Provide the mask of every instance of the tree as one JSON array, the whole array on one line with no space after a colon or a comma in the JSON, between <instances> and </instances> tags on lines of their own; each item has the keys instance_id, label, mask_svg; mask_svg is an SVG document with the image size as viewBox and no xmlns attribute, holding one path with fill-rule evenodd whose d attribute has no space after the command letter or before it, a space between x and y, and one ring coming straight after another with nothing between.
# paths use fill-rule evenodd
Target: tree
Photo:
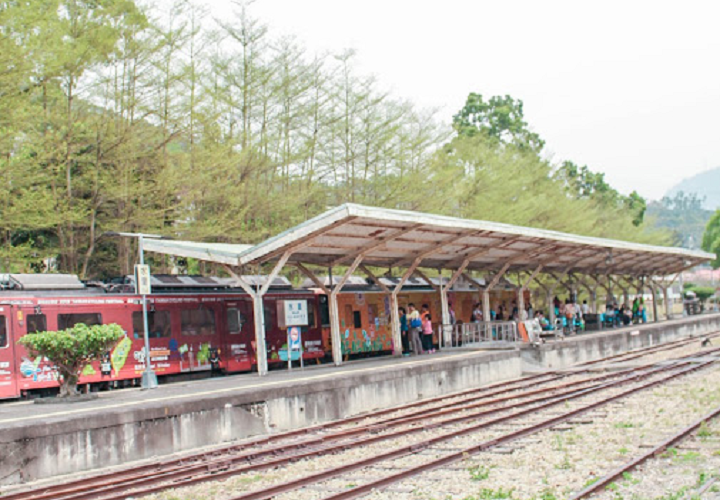
<instances>
[{"instance_id":1,"label":"tree","mask_svg":"<svg viewBox=\"0 0 720 500\"><path fill-rule=\"evenodd\" d=\"M34 333L21 337L18 343L22 345L34 356L42 356L48 358L56 367L60 376L60 390L59 397L67 397L77 395L77 383L83 369L90 363L99 359L114 347L117 342L125 335L121 326L113 324L88 326L84 324L78 324L65 330Z\"/></svg>"},{"instance_id":2,"label":"tree","mask_svg":"<svg viewBox=\"0 0 720 500\"><path fill-rule=\"evenodd\" d=\"M522 100L516 100L510 96L493 96L488 101L484 101L482 94L470 93L463 108L453 117L453 125L459 135L472 136L480 133L496 139L502 143L513 144L519 148L539 152L545 144L538 134L530 131L524 117L523 104Z\"/></svg>"},{"instance_id":3,"label":"tree","mask_svg":"<svg viewBox=\"0 0 720 500\"><path fill-rule=\"evenodd\" d=\"M630 215L635 226L641 226L647 206L646 201L636 191L632 191L629 196L624 196L606 182L604 174L592 172L586 165L581 167L570 161L564 161L554 174L556 179L563 183L569 196L579 199L586 199L591 200L605 210L609 210L614 215L619 211L624 211Z\"/></svg>"},{"instance_id":4,"label":"tree","mask_svg":"<svg viewBox=\"0 0 720 500\"><path fill-rule=\"evenodd\" d=\"M708 222L702 240L702 246L703 250L714 253L716 257L710 264L716 269L720 266L720 210L717 210Z\"/></svg>"}]
</instances>

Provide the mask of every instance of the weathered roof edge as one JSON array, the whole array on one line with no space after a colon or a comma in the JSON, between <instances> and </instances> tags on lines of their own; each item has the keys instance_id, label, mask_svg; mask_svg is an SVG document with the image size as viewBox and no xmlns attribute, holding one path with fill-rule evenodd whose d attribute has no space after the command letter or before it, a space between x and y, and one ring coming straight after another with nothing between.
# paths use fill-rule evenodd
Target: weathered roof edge
<instances>
[{"instance_id":1,"label":"weathered roof edge","mask_svg":"<svg viewBox=\"0 0 720 500\"><path fill-rule=\"evenodd\" d=\"M605 248L685 256L704 261L716 259L716 254L673 247L667 247L594 237L577 235L556 231L518 226L502 223L469 219L464 219L448 216L401 210L372 207L348 203L329 210L307 221L289 229L250 248L238 255L238 265L245 265L290 245L344 218L363 217L395 222L402 222L411 224L420 223L442 227L501 232L508 234Z\"/></svg>"}]
</instances>

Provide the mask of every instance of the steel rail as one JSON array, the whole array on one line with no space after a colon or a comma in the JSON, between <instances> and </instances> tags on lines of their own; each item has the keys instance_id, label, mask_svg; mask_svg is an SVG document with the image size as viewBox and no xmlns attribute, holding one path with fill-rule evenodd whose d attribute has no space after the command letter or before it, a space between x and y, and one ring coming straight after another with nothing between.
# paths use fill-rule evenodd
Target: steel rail
<instances>
[{"instance_id":1,"label":"steel rail","mask_svg":"<svg viewBox=\"0 0 720 500\"><path fill-rule=\"evenodd\" d=\"M608 375L539 390L527 392L478 404L468 405L468 401L475 401L503 393L519 391L535 383L544 384L568 376L584 372L567 372L557 376L552 372L525 377L509 382L503 382L385 409L337 421L275 435L227 447L208 453L202 453L168 461L160 461L150 466L155 469L138 474L134 468L113 473L111 481L106 479L107 475L96 476L49 487L42 487L4 496L8 499L32 498L36 500L55 498L60 494L65 498L95 498L100 491L119 487L126 489L150 482L167 481L167 470L175 477L184 470L186 474L194 470L215 471L226 469L236 463L278 453L280 447L284 452L288 446L304 449L313 444L324 443L330 438L336 439L367 432L377 432L395 426L426 418L432 418L537 394L557 391L561 389L607 378L616 377L630 370ZM442 406L438 412L435 408L422 409L412 414L391 418L379 425L369 425L316 439L247 454L239 457L224 457L220 454L258 446L270 442L340 426L381 415L455 398L477 393L483 394ZM287 462L321 453L316 451L298 456L286 457ZM80 494L86 491L92 491L93 495L89 497ZM448 411L449 406L455 407L462 406L459 410ZM158 488L162 490L170 488L175 484ZM495 387L503 387L502 390L491 392ZM499 408L502 412L514 406ZM213 474L209 479L216 479L218 474ZM534 404L535 400L519 405ZM635 369L641 369L653 365L649 364ZM193 461L205 460L199 464ZM493 411L481 414L497 413Z\"/></svg>"},{"instance_id":2,"label":"steel rail","mask_svg":"<svg viewBox=\"0 0 720 500\"><path fill-rule=\"evenodd\" d=\"M351 446L345 443L320 449L307 449L311 444L322 444L329 439L345 438L363 432L379 432L389 427L407 423L399 420L394 425L371 425L361 431L353 430L341 432L336 435L326 436L313 442L303 442L296 444L302 453L252 465L236 467L236 464L271 455L275 455L284 451L281 447L229 458L218 458L212 463L205 463L159 472L153 472L137 477L81 488L82 491L92 490L92 494L83 494L78 490L61 492L56 490L42 496L32 496L37 500L44 498L62 498L68 500L94 499L104 492L111 495L117 491L124 491L155 483L164 483L180 478L177 482L143 489L141 494L149 494L175 487L213 480L285 464L293 461L343 450L347 448L364 445L422 431L430 427L438 427L465 421L511 409L549 400L559 396L554 395L513 405L438 422L424 427L418 427L384 435L378 435L353 442ZM619 372L536 391L533 393L554 392L561 388L589 383L616 377L653 366L653 363ZM103 498L117 500L124 499L126 495L122 494ZM498 402L494 400L470 406L484 406ZM528 395L524 393L501 400L509 400ZM466 408L460 408L450 413L466 412ZM426 417L419 416L411 419L415 421ZM659 369L662 371L676 367L667 367ZM195 472L200 475L187 477Z\"/></svg>"},{"instance_id":3,"label":"steel rail","mask_svg":"<svg viewBox=\"0 0 720 500\"><path fill-rule=\"evenodd\" d=\"M439 459L432 460L421 465L407 469L399 473L359 486L347 491L326 497L322 500L350 500L361 497L375 490L380 489L430 470L445 466L475 454L519 439L542 431L615 401L636 394L641 391L657 386L668 381L708 366L716 362L712 360L685 369L669 376L620 393L549 419L543 422L501 436L447 455ZM268 498L266 497L248 497L242 496L231 499L236 500L252 498Z\"/></svg>"},{"instance_id":4,"label":"steel rail","mask_svg":"<svg viewBox=\"0 0 720 500\"><path fill-rule=\"evenodd\" d=\"M407 425L408 422L397 420L389 424L375 424L358 429L343 431L313 440L295 443L291 446L301 452L268 461L249 465L233 466L268 456L275 456L287 450L282 446L225 458L219 458L211 463L200 463L163 471L154 471L140 476L117 481L111 480L103 484L85 485L72 491L64 490L56 490L35 494L31 498L38 500L51 498L69 500L94 499L105 493L112 495L120 491L126 491L153 483L163 483L180 478L179 482L143 489L142 495L149 494L175 487L255 471L286 464L298 460L341 451L346 449L421 432L431 428L460 423L497 413L550 400L564 394L578 392L575 390L564 393L528 400L515 404L465 415L418 427L414 427L387 434L377 433L402 425ZM624 373L638 370L637 368L601 376L539 390L531 393L557 392L560 388L592 383L620 376ZM372 434L371 436L351 443L343 442L321 448L310 448L311 445L323 445L348 438L362 433ZM474 404L470 406L477 407L487 406L502 401L512 400L528 394L522 394ZM462 407L457 409L438 411L440 415L465 412L468 408ZM408 418L409 423L428 418L424 415ZM114 499L122 499L128 496L124 493L119 495L101 498ZM672 369L666 367L661 370Z\"/></svg>"},{"instance_id":5,"label":"steel rail","mask_svg":"<svg viewBox=\"0 0 720 500\"><path fill-rule=\"evenodd\" d=\"M264 500L279 494L284 493L346 473L385 461L398 458L415 453L430 446L466 435L491 426L517 419L560 404L575 399L606 389L617 387L659 373L677 368L677 366L666 366L635 374L618 381L609 382L586 389L572 391L568 394L555 398L551 401L534 407L471 426L467 428L440 435L422 442L406 446L348 464L340 466L301 478L253 492L246 493L231 499L234 500ZM692 366L677 373L687 373L698 368ZM667 376L660 381L671 380Z\"/></svg>"},{"instance_id":6,"label":"steel rail","mask_svg":"<svg viewBox=\"0 0 720 500\"><path fill-rule=\"evenodd\" d=\"M407 410L465 396L470 396L469 400L477 400L504 393L522 390L535 384L544 384L582 372L556 374L556 372L547 372L480 387L391 407L333 421L271 435L216 449L211 451L192 454L169 460L159 460L146 466L153 469L138 474L137 466L112 472L113 482L156 474L162 468L177 466L187 466L196 461L216 460L226 454L271 443L347 425L371 418L376 418L388 414ZM94 489L99 481L106 485L108 474L101 474L49 486L41 486L2 496L2 500L17 500L28 498L35 500L52 499L56 492L70 490L76 492ZM537 382L544 377L548 379ZM501 387L497 392L492 390ZM471 396L479 393L481 396Z\"/></svg>"},{"instance_id":7,"label":"steel rail","mask_svg":"<svg viewBox=\"0 0 720 500\"><path fill-rule=\"evenodd\" d=\"M661 453L674 444L690 435L704 423L711 421L720 415L720 405L713 410L683 429L663 441L648 451L613 470L592 484L572 496L569 500L579 500L590 496L608 485L621 476L639 465Z\"/></svg>"}]
</instances>

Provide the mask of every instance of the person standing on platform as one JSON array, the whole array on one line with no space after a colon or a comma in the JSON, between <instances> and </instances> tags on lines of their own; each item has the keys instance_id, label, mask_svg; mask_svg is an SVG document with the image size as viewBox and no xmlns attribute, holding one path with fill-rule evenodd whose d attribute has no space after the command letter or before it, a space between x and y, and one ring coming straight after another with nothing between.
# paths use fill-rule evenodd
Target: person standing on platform
<instances>
[{"instance_id":1,"label":"person standing on platform","mask_svg":"<svg viewBox=\"0 0 720 500\"><path fill-rule=\"evenodd\" d=\"M588 303L587 305L587 300L583 300L583 303L581 309L583 317L584 316L590 313L590 309Z\"/></svg>"},{"instance_id":2,"label":"person standing on platform","mask_svg":"<svg viewBox=\"0 0 720 500\"><path fill-rule=\"evenodd\" d=\"M400 327L402 346L402 351L403 355L409 355L410 351L410 345L409 332L408 319L406 311L404 307L399 307L400 323Z\"/></svg>"},{"instance_id":3,"label":"person standing on platform","mask_svg":"<svg viewBox=\"0 0 720 500\"><path fill-rule=\"evenodd\" d=\"M483 321L483 317L482 306L479 302L474 305L474 306L472 314L471 322L475 323Z\"/></svg>"},{"instance_id":4,"label":"person standing on platform","mask_svg":"<svg viewBox=\"0 0 720 500\"><path fill-rule=\"evenodd\" d=\"M422 338L423 350L430 353L434 353L435 351L433 344L433 331L431 317L429 310L428 304L423 304L421 313L422 333Z\"/></svg>"},{"instance_id":5,"label":"person standing on platform","mask_svg":"<svg viewBox=\"0 0 720 500\"><path fill-rule=\"evenodd\" d=\"M425 353L422 347L420 336L422 325L420 314L413 303L409 303L408 308L409 312L408 316L410 340L414 354L417 355Z\"/></svg>"}]
</instances>

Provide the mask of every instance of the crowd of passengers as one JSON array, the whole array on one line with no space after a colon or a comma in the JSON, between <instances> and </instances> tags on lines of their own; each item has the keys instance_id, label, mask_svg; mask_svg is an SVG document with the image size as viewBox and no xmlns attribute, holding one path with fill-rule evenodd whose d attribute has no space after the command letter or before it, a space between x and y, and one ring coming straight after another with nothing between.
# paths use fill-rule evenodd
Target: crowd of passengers
<instances>
[{"instance_id":1,"label":"crowd of passengers","mask_svg":"<svg viewBox=\"0 0 720 500\"><path fill-rule=\"evenodd\" d=\"M586 299L581 304L568 298L563 302L556 296L553 302L554 311L557 324L553 325L542 311L534 311L532 304L528 303L524 311L520 311L515 300L509 309L503 303L490 309L491 321L523 321L533 318L537 320L543 330L550 331L559 328L581 331L585 329L585 318L591 311ZM433 326L429 306L424 303L418 311L414 303L410 303L407 308L399 306L400 326L404 355L436 353L436 347L433 342ZM600 322L607 326L625 326L635 323L647 323L647 317L643 297L635 297L631 307L623 304L620 307L616 301L609 301L606 305L605 312L600 314ZM482 303L476 303L469 319L469 323L478 323L483 321ZM458 323L452 304L449 303L449 312L452 326Z\"/></svg>"},{"instance_id":2,"label":"crowd of passengers","mask_svg":"<svg viewBox=\"0 0 720 500\"><path fill-rule=\"evenodd\" d=\"M606 304L604 312L599 314L599 322L604 325L613 327L622 326L627 326L631 324L647 323L647 315L643 297L634 297L631 307L625 304L620 305L615 301L611 300ZM553 303L555 318L561 322L563 327L575 330L585 330L585 317L591 312L586 300L581 305L574 301L567 299L563 302L556 296ZM541 310L533 316L539 323L543 330L553 330L559 325L552 325Z\"/></svg>"}]
</instances>

